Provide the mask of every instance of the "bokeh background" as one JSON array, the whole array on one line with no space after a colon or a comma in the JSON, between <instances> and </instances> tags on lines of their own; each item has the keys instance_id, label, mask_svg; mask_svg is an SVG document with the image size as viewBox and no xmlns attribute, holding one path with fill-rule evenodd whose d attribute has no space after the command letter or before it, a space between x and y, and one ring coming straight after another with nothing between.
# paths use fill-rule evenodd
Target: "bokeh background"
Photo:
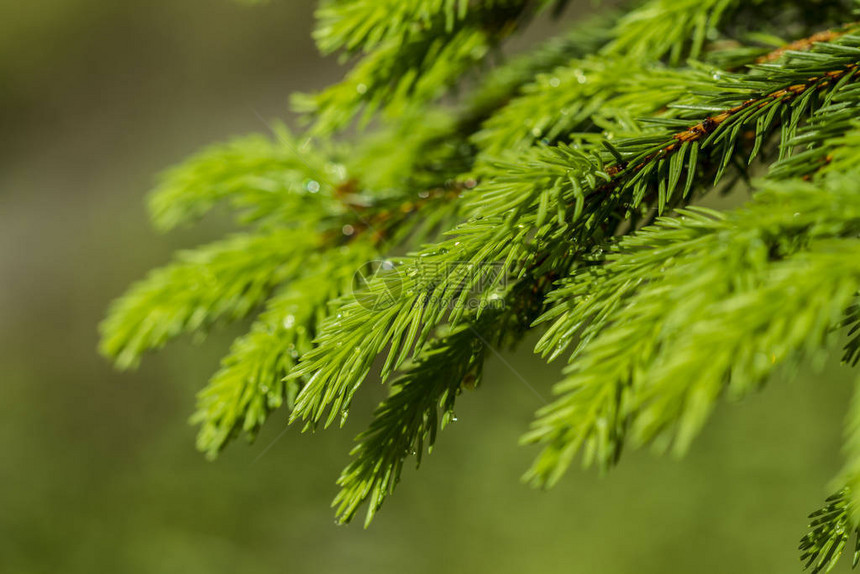
<instances>
[{"instance_id":1,"label":"bokeh background","mask_svg":"<svg viewBox=\"0 0 860 574\"><path fill-rule=\"evenodd\" d=\"M208 462L194 450L195 429L187 424L195 396L242 325L214 333L201 347L184 340L147 359L139 372L117 374L96 353L97 325L110 299L177 248L191 246L222 234L228 222L217 217L197 228L159 237L148 226L142 200L156 173L205 144L250 131L266 131L269 119L288 119L288 93L322 87L342 74L333 60L320 60L310 39L313 0L279 0L255 9L225 0L0 0L0 455L0 573L79 573L488 572L799 572L796 545L805 528L805 515L821 502L840 463L838 448L850 377L834 362L823 371L772 382L760 396L720 408L688 457L680 461L631 452L608 477L575 469L551 492L533 491L518 481L535 452L516 444L540 401L504 364L491 360L483 389L460 400L458 416L418 474L410 470L371 528L335 526L329 505L352 441L385 390L368 385L346 428L306 436L291 428L283 433L285 414L275 416L255 445L236 443L216 462ZM525 345L509 361L546 397L558 367L540 364Z\"/></svg>"}]
</instances>

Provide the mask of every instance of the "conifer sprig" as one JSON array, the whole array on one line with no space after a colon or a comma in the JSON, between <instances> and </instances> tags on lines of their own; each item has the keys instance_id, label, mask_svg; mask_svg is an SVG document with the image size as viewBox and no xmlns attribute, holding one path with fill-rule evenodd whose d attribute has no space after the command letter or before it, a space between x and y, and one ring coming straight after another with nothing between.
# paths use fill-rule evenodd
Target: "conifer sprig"
<instances>
[{"instance_id":1,"label":"conifer sprig","mask_svg":"<svg viewBox=\"0 0 860 574\"><path fill-rule=\"evenodd\" d=\"M529 267L541 242L557 245L559 238L588 246L599 229L593 225L595 217L604 222L614 211L616 220L622 220L624 211L638 209L655 194L658 212L675 199L687 197L699 171L700 148L711 153L718 180L734 155L737 137L744 125L754 124L756 131L752 153L754 157L779 111L787 123L781 131L788 140L803 114L826 97L828 89L838 90L855 76L858 38L847 36L820 52L804 52L772 68L771 76L727 83L733 90L705 97L693 110L713 109L742 100L680 132L672 133L673 121L665 136L659 134L619 141L607 152L589 154L574 148L559 147L536 150L528 160L521 158L511 165L499 164L496 179L476 189L466 209L476 218L456 228L453 237L399 262L408 276L430 265L442 267L443 274L423 289L407 280L402 297L380 314L347 300L338 313L339 318L325 325L316 346L293 375L311 377L300 395L294 417L319 422L327 409L326 426L348 408L354 391L366 377L376 356L388 348L383 379L405 361L414 345L418 350L443 320L455 325L464 313L468 294L473 287L464 275L481 263L498 262L503 274L520 275ZM381 326L371 339L366 336L363 326L373 319ZM355 351L348 354L337 350L342 344ZM380 278L376 287L384 290L387 279ZM677 189L684 173L684 190ZM488 295L496 285L487 285ZM528 240L533 229L537 238ZM548 213L559 213L550 221Z\"/></svg>"},{"instance_id":2,"label":"conifer sprig","mask_svg":"<svg viewBox=\"0 0 860 574\"><path fill-rule=\"evenodd\" d=\"M268 301L266 308L252 325L248 333L235 341L229 353L222 361L221 367L198 396L197 410L191 420L201 425L197 443L198 448L212 458L240 431L252 440L271 412L285 404L291 408L300 386L298 381L286 379L300 356L310 350L312 341L325 314L325 305L331 297L348 288L354 270L374 255L374 249L359 243L332 253L304 274L284 287Z\"/></svg>"},{"instance_id":3,"label":"conifer sprig","mask_svg":"<svg viewBox=\"0 0 860 574\"><path fill-rule=\"evenodd\" d=\"M321 23L315 36L322 50L328 52L341 48L365 54L343 81L318 94L294 98L297 109L315 115L314 132L322 135L344 128L364 110L360 124L366 124L375 112L382 109L395 118L435 100L460 81L463 75L486 59L494 48L536 10L551 3L551 0L495 0L479 3L457 0L422 0L386 1L360 0L331 4L320 11Z\"/></svg>"},{"instance_id":4,"label":"conifer sprig","mask_svg":"<svg viewBox=\"0 0 860 574\"><path fill-rule=\"evenodd\" d=\"M241 221L247 223L278 219L281 223L295 222L319 212L319 202L340 179L338 172L325 155L297 140L285 127L277 125L273 129L273 137L253 135L209 147L163 175L160 184L149 197L150 215L154 225L162 231L169 231L181 225L191 223L205 215L220 202L225 201L242 215Z\"/></svg>"},{"instance_id":5,"label":"conifer sprig","mask_svg":"<svg viewBox=\"0 0 860 574\"><path fill-rule=\"evenodd\" d=\"M776 366L815 356L819 349L826 348L839 321L857 293L860 220L859 197L852 174L816 185L795 180L772 184L758 192L750 206L725 216L690 210L620 241L617 251L597 270L586 269L550 297L560 302L542 320L556 319L537 350L557 355L569 344L568 333L585 328L580 345L572 355L567 378L555 388L562 397L542 411L527 439L547 446L528 476L538 484L555 483L580 448L586 450L586 459L605 467L615 462L628 433L634 445L653 443L684 453L720 395L738 399L758 387Z\"/></svg>"},{"instance_id":6,"label":"conifer sprig","mask_svg":"<svg viewBox=\"0 0 860 574\"><path fill-rule=\"evenodd\" d=\"M801 541L799 548L804 567L814 574L830 571L835 567L843 551L853 536L855 540L851 568L855 568L860 560L860 532L852 515L853 511L849 501L850 491L846 488L827 498L824 507L810 514L810 531Z\"/></svg>"},{"instance_id":7,"label":"conifer sprig","mask_svg":"<svg viewBox=\"0 0 860 574\"><path fill-rule=\"evenodd\" d=\"M122 367L134 366L144 352L186 332L201 333L219 323L260 313L198 398L199 448L213 457L239 432L252 437L273 411L286 405L292 420L313 428L344 420L360 386L373 377L392 388L353 451L334 504L340 521L349 522L366 503L368 523L394 489L407 458L421 456L452 417L455 399L480 381L483 362L536 328L542 335L535 351L547 359L568 358L554 402L542 409L525 441L543 446L526 479L541 486L556 482L578 454L585 463L609 468L628 445L685 452L719 399L740 399L799 363L823 357L847 333L843 359L853 365L860 357L860 195L860 123L860 41L850 1L648 0L621 14L595 20L528 54L500 64L496 49L543 8L564 4L542 0L383 0L344 0L324 3L315 39L325 53L339 51L356 63L343 82L298 102L314 125L300 138L280 129L274 139L254 136L207 150L169 173L151 199L152 220L162 230L194 221L222 203L239 212L244 234L187 253L140 283L114 305L103 327L102 350ZM830 570L859 524L856 404L849 416L845 471L801 547L803 560L816 572ZM722 214L689 205L715 188L753 190L748 205ZM438 103L468 76L481 78L473 94ZM344 129L356 118L375 129L348 137Z\"/></svg>"},{"instance_id":8,"label":"conifer sprig","mask_svg":"<svg viewBox=\"0 0 860 574\"><path fill-rule=\"evenodd\" d=\"M162 346L168 341L184 333L202 330L221 320L231 321L244 317L265 300L276 285L291 278L299 271L303 259L317 247L305 229L287 229L256 235L238 235L196 250L181 252L173 264L150 273L147 278L135 285L125 296L114 303L109 319L103 324L102 352L116 358L117 366L124 368L135 367L144 351Z\"/></svg>"},{"instance_id":9,"label":"conifer sprig","mask_svg":"<svg viewBox=\"0 0 860 574\"><path fill-rule=\"evenodd\" d=\"M416 456L416 464L420 464L424 450L432 451L438 430L455 420L454 407L456 398L465 382L474 389L479 383L486 350L482 341L469 329L481 329L480 336L497 336L495 329L489 333L486 326L497 327L499 322L485 315L475 326L465 325L439 339L419 356L414 365L392 383L390 397L379 406L368 429L357 438L358 443L351 453L354 458L337 480L341 490L334 501L339 519L347 523L356 513L364 502L369 503L365 523L369 524L387 496L392 493L398 481L405 459Z\"/></svg>"}]
</instances>

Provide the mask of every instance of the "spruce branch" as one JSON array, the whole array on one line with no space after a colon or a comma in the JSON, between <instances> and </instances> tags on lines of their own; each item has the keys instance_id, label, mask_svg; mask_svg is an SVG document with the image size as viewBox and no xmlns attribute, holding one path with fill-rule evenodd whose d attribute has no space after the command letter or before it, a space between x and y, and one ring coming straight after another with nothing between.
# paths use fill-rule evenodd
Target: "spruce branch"
<instances>
[{"instance_id":1,"label":"spruce branch","mask_svg":"<svg viewBox=\"0 0 860 574\"><path fill-rule=\"evenodd\" d=\"M550 74L555 68L564 67L571 61L578 60L596 52L612 38L612 20L609 13L588 18L585 22L576 24L562 36L551 38L532 50L514 57L509 61L489 71L476 89L475 93L467 95L462 123L469 133L476 131L477 126L513 99L529 91L534 80L544 74Z\"/></svg>"},{"instance_id":2,"label":"spruce branch","mask_svg":"<svg viewBox=\"0 0 860 574\"><path fill-rule=\"evenodd\" d=\"M816 51L792 53L786 62L753 67L753 73L744 76L730 75L718 86L726 90L723 94L692 104L684 104L684 108L691 110L719 110L689 127L666 137L656 134L619 142L614 146L618 162L607 171L614 179L610 186L615 187L619 180L632 187L635 196L643 195L656 171L658 181L668 181L659 191L661 205L685 170L689 181L696 167L700 149L708 149L717 167L715 179L719 180L734 157L735 149L745 127L754 128L753 145L748 157L748 164L756 157L776 120L782 120L780 156L785 158L791 151L791 141L802 118L823 104L856 79L860 52L860 37L844 36L836 43L819 45ZM667 126L679 125L684 120L664 120ZM720 103L740 99L741 103L727 107ZM661 172L669 174L668 180L661 178Z\"/></svg>"},{"instance_id":3,"label":"spruce branch","mask_svg":"<svg viewBox=\"0 0 860 574\"><path fill-rule=\"evenodd\" d=\"M686 198L699 174L700 148L719 165L715 177L718 181L732 158L743 126L755 124L757 139L750 156L756 155L778 111L784 116L783 139L789 139L803 115L815 109L830 91L838 91L855 77L859 38L847 35L836 42L767 67L768 76L731 77L729 81L715 81L714 94L706 94L692 110L726 108L682 131L621 140L602 153L561 146L531 150L528 157L508 163L498 162L496 179L474 189L465 211L474 218L457 228L452 237L398 262L408 277L429 264L444 267L444 273L423 290L406 281L401 299L380 314L345 300L338 319L323 327L315 349L303 359L294 375L311 377L297 401L293 419L303 418L317 424L327 410L326 427L347 410L355 391L367 375L375 358L387 348L383 379L407 359L413 347L418 350L444 320L455 326L464 314L468 291L474 287L466 273L474 266L489 262L499 263L502 273L517 278L527 274L532 261L549 268L570 256L565 241L580 245L579 254L591 248L596 234L606 233L604 226L594 226L594 221L623 221L626 214L647 204L655 194L658 213L679 198ZM563 256L535 256L541 245L555 246ZM379 328L368 338L362 326L375 320ZM386 279L381 277L374 288L384 290ZM686 172L683 191L676 187ZM671 128L684 120L666 121ZM743 101L725 108L725 102ZM485 297L496 287L489 285ZM345 354L343 347L355 350ZM456 261L465 265L446 265Z\"/></svg>"},{"instance_id":4,"label":"spruce branch","mask_svg":"<svg viewBox=\"0 0 860 574\"><path fill-rule=\"evenodd\" d=\"M646 0L631 10L580 26L533 52L503 63L497 48L540 10L565 3L545 0L341 0L324 3L315 39L326 54L337 51L355 64L342 83L298 101L315 124L301 137L278 128L273 137L252 136L205 150L167 174L149 202L155 225L165 230L199 219L221 203L238 212L243 233L181 255L139 283L114 305L102 327L102 351L123 367L134 366L142 354L185 332L201 333L218 323L260 313L197 399L198 447L212 457L241 432L251 439L278 407L310 428L345 420L354 396L375 371L391 391L356 444L335 501L339 520L349 522L366 503L368 523L395 487L404 463L428 450L452 415L456 397L477 385L488 350L509 347L537 328L543 332L535 351L547 359L569 358L554 402L540 411L525 441L543 446L527 477L534 484L551 485L576 458L607 469L629 445L684 453L720 399L742 399L779 372L829 353L840 333L848 333L843 359L853 365L860 357L860 217L859 174L860 38L857 23L843 23L856 1ZM845 472L802 545L803 558L816 572L831 569L857 526L857 400L849 416ZM749 204L723 214L689 205L706 193L738 185L756 190ZM447 97L470 76L480 78L472 95ZM354 134L344 129L357 118L374 129ZM373 260L371 278L352 275Z\"/></svg>"},{"instance_id":5,"label":"spruce branch","mask_svg":"<svg viewBox=\"0 0 860 574\"><path fill-rule=\"evenodd\" d=\"M685 57L697 59L701 53L708 38L718 29L720 22L727 13L740 7L742 3L735 0L651 0L621 17L617 25L614 40L603 51L611 55L623 55L641 61L659 60L667 55L671 63L677 64ZM761 0L754 0L751 6L762 4Z\"/></svg>"},{"instance_id":6,"label":"spruce branch","mask_svg":"<svg viewBox=\"0 0 860 574\"><path fill-rule=\"evenodd\" d=\"M342 81L318 94L294 97L295 109L314 117L313 134L324 135L343 129L364 110L358 125L365 125L378 110L384 109L390 117L400 117L437 99L461 80L463 75L485 59L496 46L536 10L548 4L550 0L496 0L475 5L459 0L411 0L379 3L367 0L333 4L321 13L324 19L317 33L317 41L326 51L344 47L351 51L367 52ZM389 28L372 25L379 18L394 25ZM412 20L410 26L397 25L400 18Z\"/></svg>"},{"instance_id":7,"label":"spruce branch","mask_svg":"<svg viewBox=\"0 0 860 574\"><path fill-rule=\"evenodd\" d=\"M524 87L521 95L491 117L473 137L473 141L488 157L497 156L507 150L521 149L537 142L549 143L573 133L597 128L621 133L638 131L637 120L653 114L697 88L702 82L704 71L693 69L673 69L653 64L644 66L637 60L626 58L609 59L592 57L573 61L538 77L534 83Z\"/></svg>"},{"instance_id":8,"label":"spruce branch","mask_svg":"<svg viewBox=\"0 0 860 574\"><path fill-rule=\"evenodd\" d=\"M827 498L824 507L810 514L810 532L804 536L800 543L801 559L804 563L804 568L815 574L830 572L836 565L851 537L855 539L852 561L852 568L856 567L860 559L860 531L852 518L853 511L850 500L851 490L845 488Z\"/></svg>"},{"instance_id":9,"label":"spruce branch","mask_svg":"<svg viewBox=\"0 0 860 574\"><path fill-rule=\"evenodd\" d=\"M249 332L235 341L219 370L198 394L197 410L190 421L200 425L197 447L214 458L240 430L252 441L271 412L286 404L291 408L300 386L298 381L287 380L287 376L301 355L310 350L314 335L326 313L326 303L332 297L348 289L354 270L374 254L374 250L361 241L349 247L330 252L320 261L311 266L311 270L284 287L268 301L266 308L252 325Z\"/></svg>"},{"instance_id":10,"label":"spruce branch","mask_svg":"<svg viewBox=\"0 0 860 574\"><path fill-rule=\"evenodd\" d=\"M808 37L793 41L756 59L755 64L764 64L777 61L789 52L797 52L811 50L815 44L832 42L852 30L858 28L856 23L843 25L840 29L828 30L816 33Z\"/></svg>"},{"instance_id":11,"label":"spruce branch","mask_svg":"<svg viewBox=\"0 0 860 574\"><path fill-rule=\"evenodd\" d=\"M541 321L555 320L537 350L558 355L568 344L567 334L582 330L582 342L572 355L567 378L555 388L561 398L541 411L527 442L539 442L546 447L528 475L536 484L554 484L579 450L585 448L585 464L594 461L604 467L615 463L628 434L635 445L654 444L683 453L721 395L739 398L756 389L778 365L811 357L828 346L832 333L860 286L857 232L860 228L857 191L849 175L812 184L794 180L766 185L749 206L727 216L687 210L682 217L661 219L656 226L621 240L616 252L598 270L584 270L549 298L559 303Z\"/></svg>"},{"instance_id":12,"label":"spruce branch","mask_svg":"<svg viewBox=\"0 0 860 574\"><path fill-rule=\"evenodd\" d=\"M451 329L445 329L410 362L406 363L398 377L391 384L391 395L377 409L370 427L356 438L358 443L351 453L353 459L338 479L341 489L334 501L340 522L350 522L363 504L368 504L365 525L369 525L387 496L394 493L405 459L414 456L419 466L424 452L431 453L438 432L454 420L454 408L457 397L463 392L474 390L480 385L484 361L488 352L513 347L541 310L520 296L524 290L540 294L546 292L552 278L535 279L532 284L524 282L515 285L512 299L520 301L520 307L494 307Z\"/></svg>"},{"instance_id":13,"label":"spruce branch","mask_svg":"<svg viewBox=\"0 0 860 574\"><path fill-rule=\"evenodd\" d=\"M819 171L840 173L853 168L860 152L858 134L857 110L860 103L860 85L855 84L844 88L812 116L807 124L788 144L789 148L802 150L777 162L770 171L770 177L775 178L807 177Z\"/></svg>"},{"instance_id":14,"label":"spruce branch","mask_svg":"<svg viewBox=\"0 0 860 574\"><path fill-rule=\"evenodd\" d=\"M831 571L836 565L844 549L853 535L855 540L851 566L855 569L860 559L860 517L857 504L860 500L857 493L860 486L860 394L860 385L855 385L854 393L846 420L845 439L845 465L837 482L843 486L826 500L823 508L811 514L810 530L800 541L801 560L805 562L804 567L815 573Z\"/></svg>"},{"instance_id":15,"label":"spruce branch","mask_svg":"<svg viewBox=\"0 0 860 574\"><path fill-rule=\"evenodd\" d=\"M242 214L241 221L248 223L268 220L289 221L312 216L319 207L317 203L327 190L320 195L318 185L330 187L338 183L338 170L328 160L326 155L300 142L282 125L274 125L272 137L253 135L209 147L164 174L158 187L149 196L149 206L152 223L161 231L168 231L180 225L196 221L221 201L228 201L231 207Z\"/></svg>"},{"instance_id":16,"label":"spruce branch","mask_svg":"<svg viewBox=\"0 0 860 574\"><path fill-rule=\"evenodd\" d=\"M350 0L324 4L317 12L318 26L313 35L322 53L330 53L340 49L350 52L371 52L387 41L392 41L401 46L416 36L423 36L432 31L443 31L451 33L469 19L476 18L487 20L501 13L521 11L530 5L535 8L550 3L546 0L493 0L477 3L466 0Z\"/></svg>"},{"instance_id":17,"label":"spruce branch","mask_svg":"<svg viewBox=\"0 0 860 574\"><path fill-rule=\"evenodd\" d=\"M431 453L438 432L454 420L454 404L466 380L473 389L479 384L486 349L483 343L471 329L479 329L482 337L496 337L498 322L486 313L477 325L465 325L441 338L425 350L416 360L414 365L392 382L390 397L379 406L369 427L356 439L358 443L351 453L354 458L337 480L341 489L334 501L340 522L350 522L364 501L368 503L366 525L370 522L382 504L386 496L392 493L398 481L405 458L416 456L416 464L420 464L424 449Z\"/></svg>"},{"instance_id":18,"label":"spruce branch","mask_svg":"<svg viewBox=\"0 0 860 574\"><path fill-rule=\"evenodd\" d=\"M286 228L258 235L254 234L239 235L192 251L181 252L174 263L152 272L112 305L108 317L100 326L102 338L100 349L104 355L113 358L119 368L135 367L145 351L161 347L168 341L182 334L205 329L219 321L233 321L245 316L266 299L275 286L295 275L302 266L302 258L318 247L306 230Z\"/></svg>"}]
</instances>

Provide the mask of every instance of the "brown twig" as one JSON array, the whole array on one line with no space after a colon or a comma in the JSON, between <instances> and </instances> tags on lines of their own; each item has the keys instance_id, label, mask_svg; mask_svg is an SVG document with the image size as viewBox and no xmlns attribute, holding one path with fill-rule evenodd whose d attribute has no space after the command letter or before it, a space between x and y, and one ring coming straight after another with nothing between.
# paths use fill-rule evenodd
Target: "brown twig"
<instances>
[{"instance_id":1,"label":"brown twig","mask_svg":"<svg viewBox=\"0 0 860 574\"><path fill-rule=\"evenodd\" d=\"M757 98L753 98L716 115L710 116L683 131L671 136L672 142L645 157L636 166L629 170L627 164L621 163L609 167L606 172L614 179L603 186L614 186L622 176L626 177L634 175L646 167L652 161L669 157L681 148L684 143L699 141L705 139L721 125L738 114L753 107L763 108L776 100L791 100L817 84L822 87L839 80L849 74L853 74L860 66L856 64L849 64L841 69L830 71L820 76L811 77L805 82L783 88Z\"/></svg>"},{"instance_id":2,"label":"brown twig","mask_svg":"<svg viewBox=\"0 0 860 574\"><path fill-rule=\"evenodd\" d=\"M376 209L372 206L351 202L351 197L359 192L359 183L353 178L334 188L334 194L355 216L344 226L344 232L335 231L331 231L330 243L337 243L343 240L350 242L370 232L372 242L377 245L384 241L389 230L433 202L440 201L450 201L459 197L463 191L474 188L478 183L474 180L456 181L449 185L428 190L418 195L417 199L404 201L393 206ZM349 233L345 231L348 227Z\"/></svg>"}]
</instances>

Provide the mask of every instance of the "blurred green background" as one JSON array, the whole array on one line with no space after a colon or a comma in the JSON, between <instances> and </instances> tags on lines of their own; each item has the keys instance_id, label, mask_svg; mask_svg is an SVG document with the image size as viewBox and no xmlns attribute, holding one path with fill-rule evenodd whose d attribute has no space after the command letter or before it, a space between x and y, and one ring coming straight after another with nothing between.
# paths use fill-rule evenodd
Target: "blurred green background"
<instances>
[{"instance_id":1,"label":"blurred green background","mask_svg":"<svg viewBox=\"0 0 860 574\"><path fill-rule=\"evenodd\" d=\"M255 445L235 444L214 464L194 451L195 429L186 423L195 395L242 326L215 333L200 347L184 341L149 359L137 373L117 374L96 354L97 324L108 302L148 269L166 261L173 250L218 236L227 224L217 218L194 230L158 237L148 226L142 200L156 173L204 144L249 131L265 131L268 119L287 118L287 94L322 87L341 73L331 60L320 60L311 44L312 0L283 0L252 9L224 0L0 0L0 460L0 572L246 573L307 572L791 572L800 570L795 546L805 527L805 516L828 494L827 483L838 469L842 417L849 394L849 376L835 363L820 373L772 383L762 394L740 404L721 407L688 457L681 461L630 452L608 477L574 470L551 492L532 491L518 482L534 452L516 445L539 401L504 364L491 360L483 389L460 400L457 417L419 473L410 472L370 529L336 526L328 506L354 437L385 390L368 384L345 430L306 435L284 427L284 413L276 416ZM525 344L510 362L546 397L558 370L534 360Z\"/></svg>"}]
</instances>

